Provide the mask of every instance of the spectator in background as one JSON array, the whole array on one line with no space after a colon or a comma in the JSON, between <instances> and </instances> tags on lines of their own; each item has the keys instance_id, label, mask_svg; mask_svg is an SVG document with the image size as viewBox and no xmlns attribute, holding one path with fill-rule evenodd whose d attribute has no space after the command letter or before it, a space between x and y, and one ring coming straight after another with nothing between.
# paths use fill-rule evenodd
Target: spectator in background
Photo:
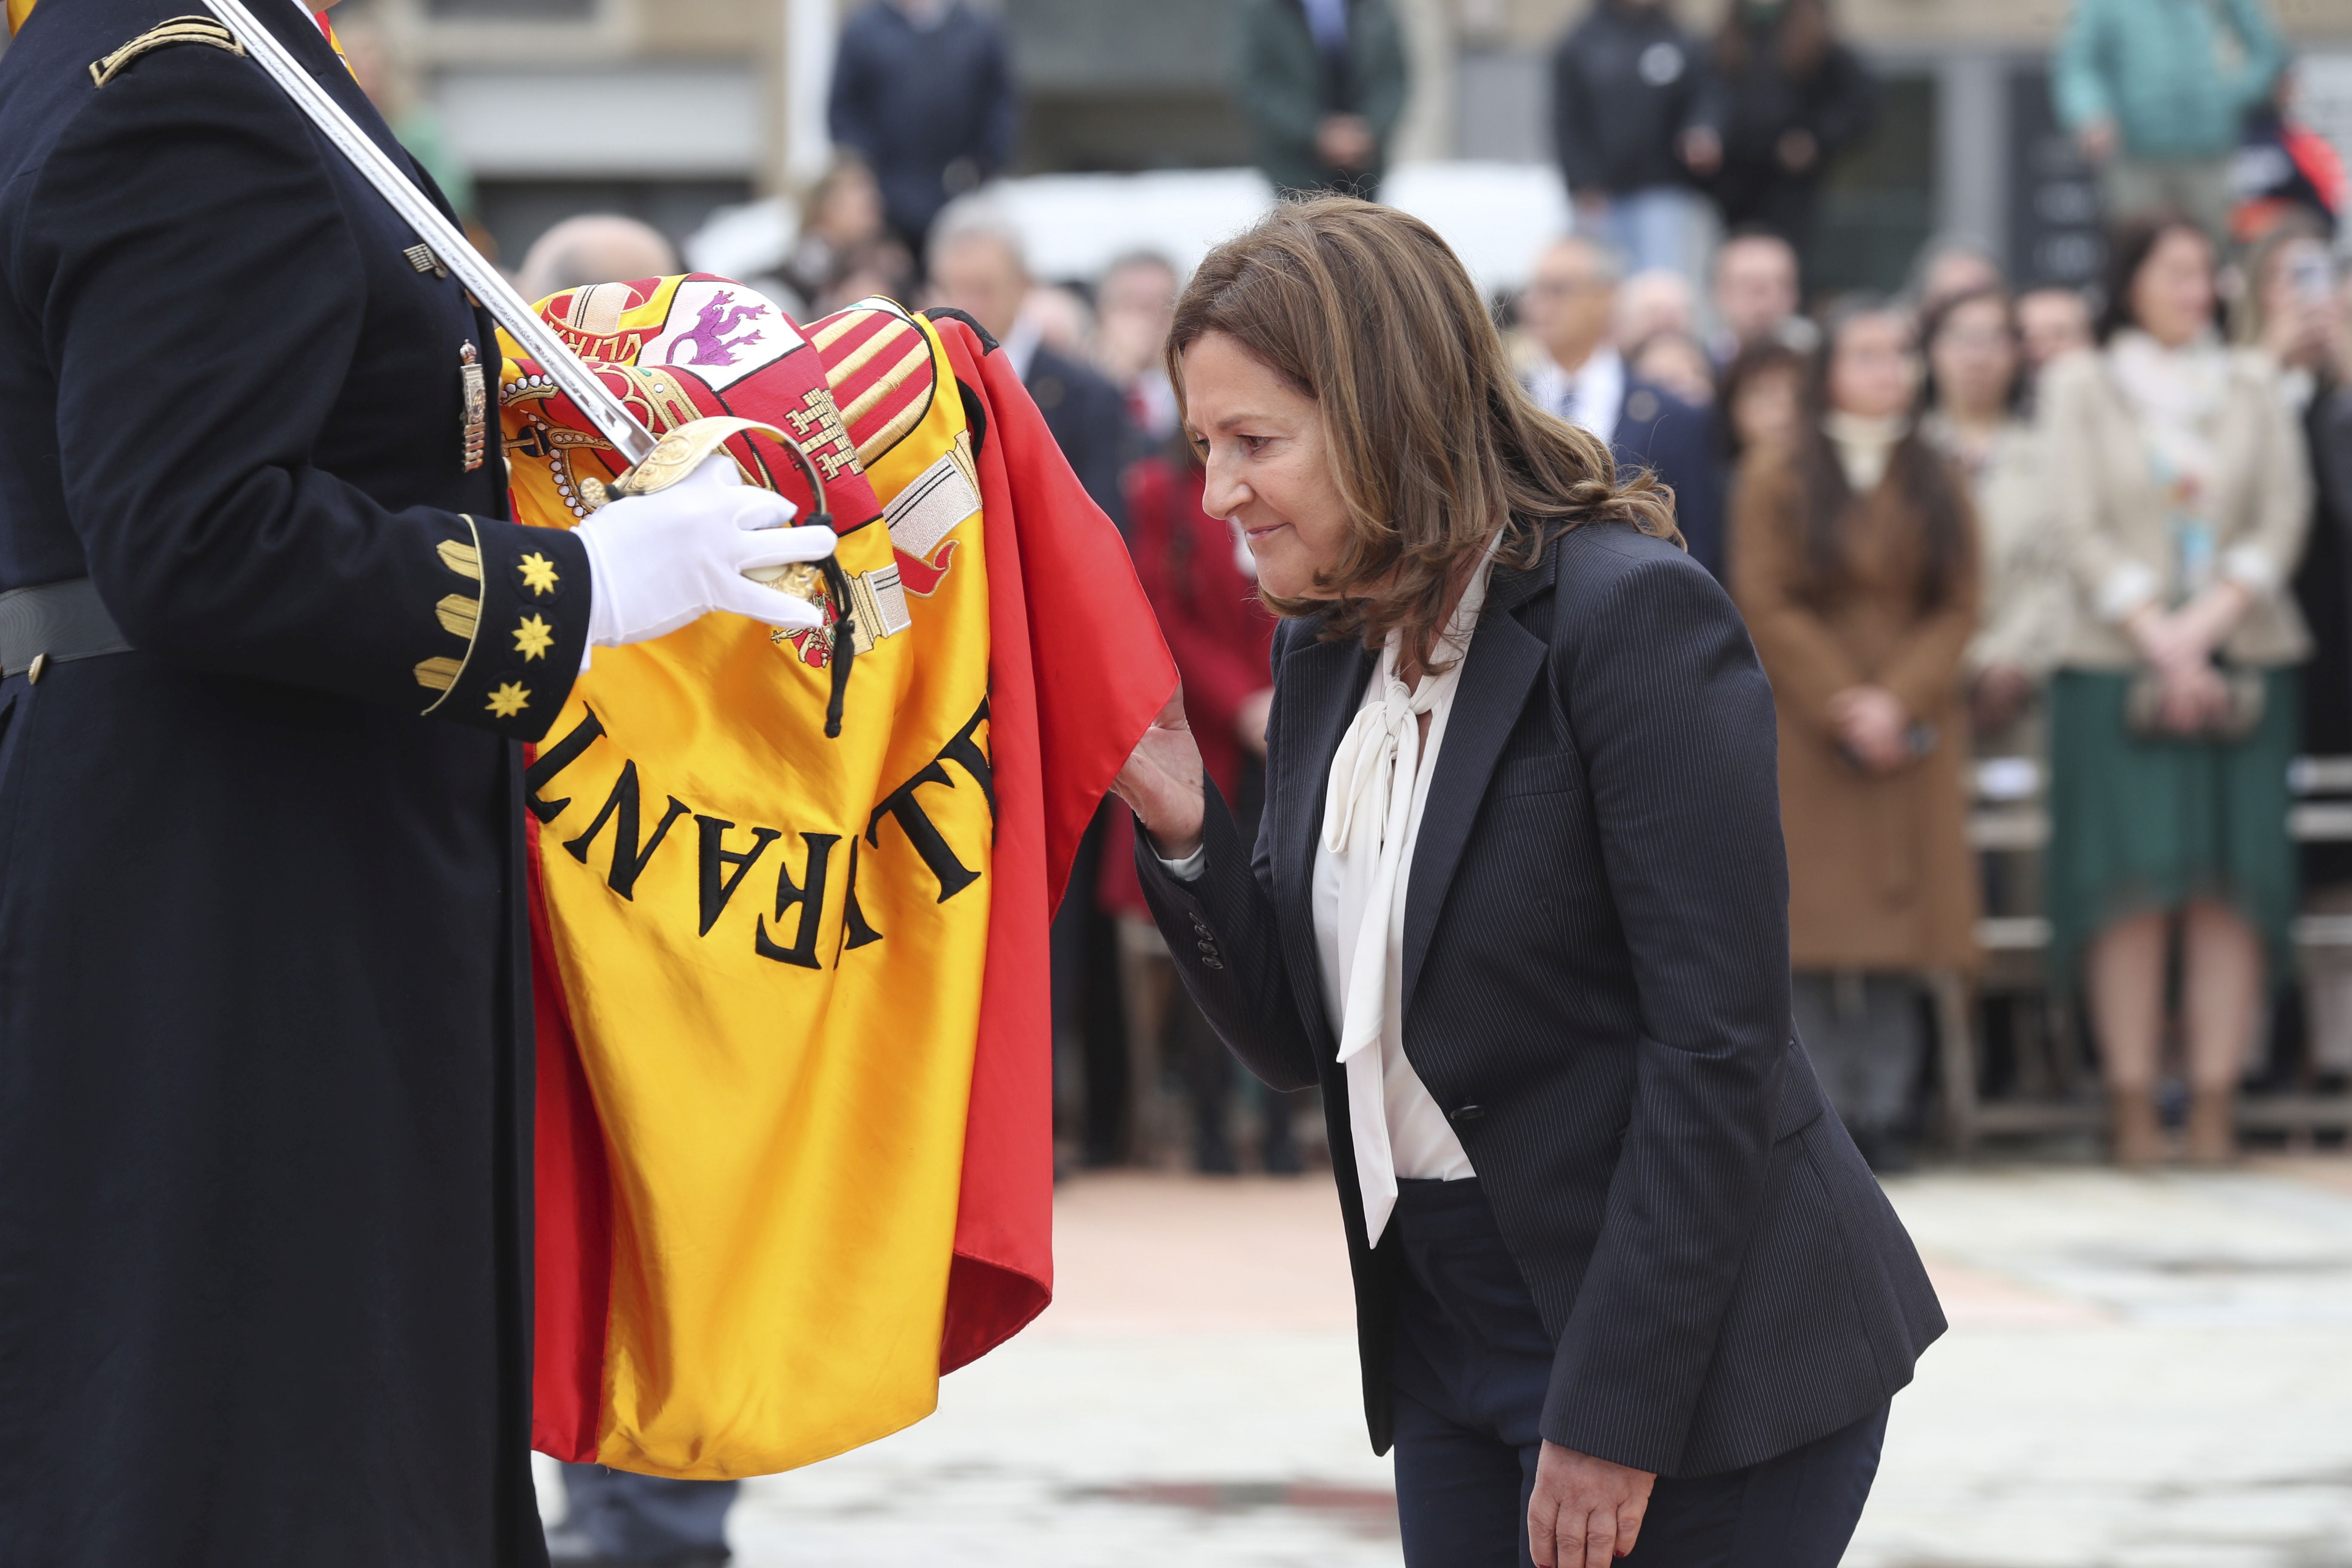
<instances>
[{"instance_id":1,"label":"spectator in background","mask_svg":"<svg viewBox=\"0 0 2352 1568\"><path fill-rule=\"evenodd\" d=\"M1804 386L1808 365L1807 356L1776 339L1765 338L1741 350L1724 371L1718 402L1719 434L1723 451L1735 468L1745 468L1759 453L1785 450L1794 444L1803 424Z\"/></svg>"},{"instance_id":2,"label":"spectator in background","mask_svg":"<svg viewBox=\"0 0 2352 1568\"><path fill-rule=\"evenodd\" d=\"M963 311L996 340L1036 404L1055 440L1091 498L1124 529L1125 511L1118 474L1125 437L1123 402L1117 389L1085 363L1045 344L1045 322L1038 313L1024 312L1034 289L1020 240L1010 229L977 215L968 220L945 222L932 249L930 279L934 301Z\"/></svg>"},{"instance_id":3,"label":"spectator in background","mask_svg":"<svg viewBox=\"0 0 2352 1568\"><path fill-rule=\"evenodd\" d=\"M1024 300L1013 335L1034 331L1038 349L1066 362L1092 366L1096 359L1095 323L1092 309L1076 289L1056 285L1033 285Z\"/></svg>"},{"instance_id":4,"label":"spectator in background","mask_svg":"<svg viewBox=\"0 0 2352 1568\"><path fill-rule=\"evenodd\" d=\"M1237 105L1252 126L1259 167L1278 192L1330 192L1372 199L1384 174L1388 147L1405 104L1409 75L1402 32L1390 0L1241 0L1232 68L1233 89Z\"/></svg>"},{"instance_id":5,"label":"spectator in background","mask_svg":"<svg viewBox=\"0 0 2352 1568\"><path fill-rule=\"evenodd\" d=\"M2292 581L2294 599L2313 638L2313 655L2302 673L2301 753L2315 757L2352 756L2352 388L2345 385L2345 316L2321 222L2312 216L2292 211L2249 257L2247 288L2238 302L2237 337L2282 366L2287 399L2300 415L2304 445L2316 486L2307 547ZM2352 950L2334 945L2305 950L2301 963L2308 1068L2338 1086L2352 1069ZM2298 846L2302 913L2337 917L2352 915L2352 844L2321 841Z\"/></svg>"},{"instance_id":6,"label":"spectator in background","mask_svg":"<svg viewBox=\"0 0 2352 1568\"><path fill-rule=\"evenodd\" d=\"M1706 415L1654 384L1633 379L1609 332L1615 314L1619 261L1615 253L1580 235L1556 241L1539 257L1520 303L1520 320L1542 352L1524 383L1538 406L1607 441L1621 468L1652 468L1674 492L1676 520L1692 556L1719 575L1723 563L1720 479Z\"/></svg>"},{"instance_id":7,"label":"spectator in background","mask_svg":"<svg viewBox=\"0 0 2352 1568\"><path fill-rule=\"evenodd\" d=\"M1992 755L2039 754L2038 736L2021 725L2057 662L2071 602L2047 505L2049 479L2043 446L2020 412L2025 379L2015 324L2006 294L1996 285L1947 296L1925 319L1922 331L1928 371L1920 430L1967 480L1979 524L1984 613L1963 661L1979 749Z\"/></svg>"},{"instance_id":8,"label":"spectator in background","mask_svg":"<svg viewBox=\"0 0 2352 1568\"><path fill-rule=\"evenodd\" d=\"M1932 240L1923 247L1914 265L1909 293L1923 321L1945 301L1965 294L1976 294L1989 289L2005 291L2006 280L2002 269L1985 247L1972 239L1958 236L1947 236Z\"/></svg>"},{"instance_id":9,"label":"spectator in background","mask_svg":"<svg viewBox=\"0 0 2352 1568\"><path fill-rule=\"evenodd\" d=\"M518 293L535 302L561 291L598 283L668 276L681 270L674 246L659 231L637 220L618 215L589 215L569 217L548 229L528 250L517 278Z\"/></svg>"},{"instance_id":10,"label":"spectator in background","mask_svg":"<svg viewBox=\"0 0 2352 1568\"><path fill-rule=\"evenodd\" d=\"M1702 343L1689 333L1669 330L1654 332L1633 346L1625 354L1631 378L1660 387L1695 408L1706 408L1714 403L1716 393L1714 366Z\"/></svg>"},{"instance_id":11,"label":"spectator in background","mask_svg":"<svg viewBox=\"0 0 2352 1568\"><path fill-rule=\"evenodd\" d=\"M1973 968L1978 883L1966 830L1959 669L1979 607L1978 551L1971 508L1961 483L1911 417L1921 373L1909 319L1889 306L1860 304L1832 317L1809 400L1811 416L1788 449L1760 447L1741 464L1732 510L1733 589L1771 682L1779 718L1780 795L1788 851L1794 1022L1834 1107L1874 1165L1897 1164L1927 1045L1920 973Z\"/></svg>"},{"instance_id":12,"label":"spectator in background","mask_svg":"<svg viewBox=\"0 0 2352 1568\"><path fill-rule=\"evenodd\" d=\"M887 225L913 258L922 260L930 226L948 202L976 188L1006 166L1014 153L1019 107L1005 39L998 21L961 0L869 0L843 25L830 89L828 121L832 140L861 156L879 183Z\"/></svg>"},{"instance_id":13,"label":"spectator in background","mask_svg":"<svg viewBox=\"0 0 2352 1568\"><path fill-rule=\"evenodd\" d=\"M1826 0L1734 0L1711 47L1706 88L1683 150L1693 170L1712 179L1712 192L1727 230L1754 226L1778 235L1802 256L1811 244L1819 184L1827 164L1869 132L1880 112L1876 83L1856 55L1833 36Z\"/></svg>"},{"instance_id":14,"label":"spectator in background","mask_svg":"<svg viewBox=\"0 0 2352 1568\"><path fill-rule=\"evenodd\" d=\"M2142 221L2112 242L2101 353L2061 358L2044 373L2041 409L2053 453L2053 496L2075 598L2063 657L2052 688L2053 837L2046 861L2053 975L2069 984L2081 964L2111 1098L2116 1159L2127 1165L2148 1164L2163 1152L2155 1094L2165 1026L2168 934L2176 915L2181 931L2180 997L2191 1098L2186 1151L2193 1162L2221 1163L2234 1152L2233 1098L2264 1003L2265 952L2284 975L2296 872L2286 827L2287 771L2298 734L2295 668L2311 642L2288 590L2309 527L2310 489L2302 441L2273 367L2260 353L2230 350L2214 333L2214 247L2197 223L2179 216Z\"/></svg>"},{"instance_id":15,"label":"spectator in background","mask_svg":"<svg viewBox=\"0 0 2352 1568\"><path fill-rule=\"evenodd\" d=\"M2028 290L2019 298L2014 308L2027 382L2028 403L2032 404L2042 373L2062 355L2094 346L2092 317L2088 304L2080 290L2057 285L2047 285Z\"/></svg>"},{"instance_id":16,"label":"spectator in background","mask_svg":"<svg viewBox=\"0 0 2352 1568\"><path fill-rule=\"evenodd\" d=\"M899 299L913 282L911 253L889 232L880 186L865 161L854 153L841 153L810 190L801 229L781 269L784 281L802 296L813 319L830 314L856 300L878 293Z\"/></svg>"},{"instance_id":17,"label":"spectator in background","mask_svg":"<svg viewBox=\"0 0 2352 1568\"><path fill-rule=\"evenodd\" d=\"M1714 262L1712 295L1717 324L1713 352L1718 363L1727 364L1744 349L1761 342L1779 341L1801 353L1811 351L1816 338L1811 324L1800 316L1800 269L1797 250L1785 237L1767 230L1735 231L1719 249Z\"/></svg>"},{"instance_id":18,"label":"spectator in background","mask_svg":"<svg viewBox=\"0 0 2352 1568\"><path fill-rule=\"evenodd\" d=\"M1045 346L1037 319L1023 314L1033 285L1019 238L1012 230L970 205L943 216L930 251L931 301L961 310L993 339L1036 403L1055 439L1089 495L1126 531L1126 512L1118 475L1126 441L1123 405L1118 392L1093 370ZM1120 991L1116 927L1093 893L1099 886L1108 813L1099 811L1081 839L1067 885L1078 892L1065 898L1054 919L1051 933L1052 1006L1057 1071L1065 1087L1074 1070L1081 1087L1083 1158L1090 1166L1118 1163L1127 1151L1129 1080L1127 1027Z\"/></svg>"},{"instance_id":19,"label":"spectator in background","mask_svg":"<svg viewBox=\"0 0 2352 1568\"><path fill-rule=\"evenodd\" d=\"M1162 351L1172 319L1180 282L1175 267L1164 257L1153 252L1132 252L1112 260L1097 287L1097 363L1122 395L1132 436L1149 452L1163 451L1177 434L1178 414L1175 395L1166 371Z\"/></svg>"},{"instance_id":20,"label":"spectator in background","mask_svg":"<svg viewBox=\"0 0 2352 1568\"><path fill-rule=\"evenodd\" d=\"M1636 270L1660 269L1694 279L1699 274L1706 235L1704 200L1694 188L1682 146L1696 110L1700 71L1696 50L1677 26L1664 0L1598 0L1557 47L1552 62L1552 121L1556 155L1573 200L1577 227L1613 245Z\"/></svg>"},{"instance_id":21,"label":"spectator in background","mask_svg":"<svg viewBox=\"0 0 2352 1568\"><path fill-rule=\"evenodd\" d=\"M2317 222L2325 235L2333 237L2341 222L2348 195L2346 171L2331 142L2293 114L2298 71L2292 64L2281 71L2269 100L2248 115L2231 170L2231 235L2241 246L2253 246L2295 216Z\"/></svg>"},{"instance_id":22,"label":"spectator in background","mask_svg":"<svg viewBox=\"0 0 2352 1568\"><path fill-rule=\"evenodd\" d=\"M1634 345L1664 331L1695 336L1696 330L1696 293L1693 282L1680 272L1654 268L1633 272L1619 286L1616 321L1612 331L1621 350L1630 352Z\"/></svg>"},{"instance_id":23,"label":"spectator in background","mask_svg":"<svg viewBox=\"0 0 2352 1568\"><path fill-rule=\"evenodd\" d=\"M2230 232L2230 164L2246 114L2266 100L2286 59L2284 47L2259 0L2075 0L2053 63L2053 95L2057 116L2100 173L2110 222L2165 211L2183 213L2214 237Z\"/></svg>"}]
</instances>

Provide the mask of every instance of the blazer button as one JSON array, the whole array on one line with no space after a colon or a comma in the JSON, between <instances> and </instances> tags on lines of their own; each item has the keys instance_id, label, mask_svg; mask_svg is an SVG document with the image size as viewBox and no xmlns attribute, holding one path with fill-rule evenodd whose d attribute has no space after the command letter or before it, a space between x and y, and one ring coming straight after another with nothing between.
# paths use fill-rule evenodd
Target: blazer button
<instances>
[{"instance_id":1,"label":"blazer button","mask_svg":"<svg viewBox=\"0 0 2352 1568\"><path fill-rule=\"evenodd\" d=\"M1214 971L1222 971L1224 966L1220 959L1214 956L1204 956L1202 961L1204 966Z\"/></svg>"},{"instance_id":2,"label":"blazer button","mask_svg":"<svg viewBox=\"0 0 2352 1568\"><path fill-rule=\"evenodd\" d=\"M1457 1123L1465 1123L1480 1120L1485 1114L1483 1107L1475 1104L1467 1104L1454 1110L1449 1113L1449 1121Z\"/></svg>"},{"instance_id":3,"label":"blazer button","mask_svg":"<svg viewBox=\"0 0 2352 1568\"><path fill-rule=\"evenodd\" d=\"M1217 950L1213 940L1202 940L1196 942L1196 949L1206 954L1214 954Z\"/></svg>"}]
</instances>

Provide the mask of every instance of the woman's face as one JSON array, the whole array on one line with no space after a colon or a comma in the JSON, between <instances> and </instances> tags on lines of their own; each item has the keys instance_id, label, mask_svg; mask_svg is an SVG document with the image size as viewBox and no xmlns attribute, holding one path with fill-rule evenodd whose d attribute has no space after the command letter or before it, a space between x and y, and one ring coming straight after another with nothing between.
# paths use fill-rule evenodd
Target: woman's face
<instances>
[{"instance_id":1,"label":"woman's face","mask_svg":"<svg viewBox=\"0 0 2352 1568\"><path fill-rule=\"evenodd\" d=\"M1938 399L1948 413L1979 419L1997 416L2005 405L2017 372L2019 351L2004 301L1989 296L1955 307L1944 319L1928 351Z\"/></svg>"},{"instance_id":2,"label":"woman's face","mask_svg":"<svg viewBox=\"0 0 2352 1568\"><path fill-rule=\"evenodd\" d=\"M1211 515L1237 524L1256 563L1261 588L1279 597L1323 596L1314 578L1336 563L1348 538L1349 516L1330 468L1318 405L1225 334L1213 331L1194 341L1182 352L1181 367L1189 433L1207 469L1202 507Z\"/></svg>"},{"instance_id":3,"label":"woman's face","mask_svg":"<svg viewBox=\"0 0 2352 1568\"><path fill-rule=\"evenodd\" d=\"M1799 375L1793 368L1750 375L1738 389L1727 410L1741 449L1756 447L1787 447L1792 440L1800 421Z\"/></svg>"},{"instance_id":4,"label":"woman's face","mask_svg":"<svg viewBox=\"0 0 2352 1568\"><path fill-rule=\"evenodd\" d=\"M1853 318L1837 332L1829 369L1827 395L1832 407L1847 414L1868 418L1885 418L1903 414L1913 405L1920 372L1907 321L1892 312L1875 312Z\"/></svg>"},{"instance_id":5,"label":"woman's face","mask_svg":"<svg viewBox=\"0 0 2352 1568\"><path fill-rule=\"evenodd\" d=\"M2211 324L2215 300L2211 247L2201 235L2185 228L2172 228L2162 234L2133 277L2129 300L2131 317L2141 329L2167 346L2178 347L2191 341Z\"/></svg>"},{"instance_id":6,"label":"woman's face","mask_svg":"<svg viewBox=\"0 0 2352 1568\"><path fill-rule=\"evenodd\" d=\"M846 247L876 239L884 232L884 205L878 185L871 173L861 166L845 169L828 188L824 202L811 216L808 227L836 246Z\"/></svg>"}]
</instances>

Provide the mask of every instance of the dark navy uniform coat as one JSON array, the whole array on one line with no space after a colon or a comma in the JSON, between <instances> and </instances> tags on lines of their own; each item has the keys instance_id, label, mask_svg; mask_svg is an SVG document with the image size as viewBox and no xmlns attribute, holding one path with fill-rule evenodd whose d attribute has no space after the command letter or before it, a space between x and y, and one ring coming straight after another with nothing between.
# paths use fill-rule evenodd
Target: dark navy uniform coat
<instances>
[{"instance_id":1,"label":"dark navy uniform coat","mask_svg":"<svg viewBox=\"0 0 2352 1568\"><path fill-rule=\"evenodd\" d=\"M190 6L185 0L43 0L0 62L0 590L88 576L136 651L0 680L0 1564L7 1568L462 1568L542 1561L528 1468L530 1032L517 743L543 732L578 669L590 599L584 551L570 535L507 522L493 401L485 461L467 469L461 358L469 344L497 389L494 328L457 282L404 257L416 237L306 121L253 59L199 40L134 54L100 86L90 67ZM316 30L289 0L249 5L387 150L396 145Z\"/></svg>"}]
</instances>

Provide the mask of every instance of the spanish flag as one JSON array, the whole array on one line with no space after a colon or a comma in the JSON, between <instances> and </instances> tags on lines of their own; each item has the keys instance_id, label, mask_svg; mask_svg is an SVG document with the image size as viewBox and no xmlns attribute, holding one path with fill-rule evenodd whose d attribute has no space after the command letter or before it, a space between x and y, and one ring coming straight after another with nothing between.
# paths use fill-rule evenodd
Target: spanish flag
<instances>
[{"instance_id":1,"label":"spanish flag","mask_svg":"<svg viewBox=\"0 0 2352 1568\"><path fill-rule=\"evenodd\" d=\"M960 321L930 321L878 299L802 329L751 290L696 276L583 289L544 300L540 312L657 432L695 417L732 413L789 430L819 468L849 591L850 624L790 637L720 615L645 646L599 651L528 769L538 1054L536 1446L561 1458L677 1477L745 1477L803 1465L907 1426L935 1407L937 1378L1008 1339L1051 1299L1051 1127L1047 926L1086 821L1174 684L1174 671L1116 531L1085 496L1006 363ZM518 518L562 527L584 515L580 481L623 466L589 423L509 342L500 411ZM730 444L747 477L814 507L794 464L765 436ZM847 658L839 737L824 719Z\"/></svg>"}]
</instances>

